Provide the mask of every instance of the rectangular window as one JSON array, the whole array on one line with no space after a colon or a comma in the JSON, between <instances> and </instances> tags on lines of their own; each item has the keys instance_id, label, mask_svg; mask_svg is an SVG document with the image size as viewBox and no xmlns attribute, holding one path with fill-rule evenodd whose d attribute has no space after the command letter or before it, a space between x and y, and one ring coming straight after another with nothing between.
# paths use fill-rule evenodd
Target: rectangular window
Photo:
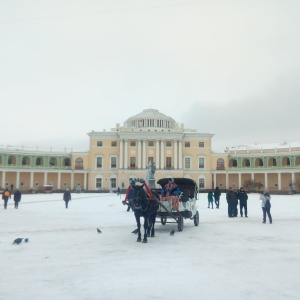
<instances>
[{"instance_id":1,"label":"rectangular window","mask_svg":"<svg viewBox=\"0 0 300 300\"><path fill-rule=\"evenodd\" d=\"M204 178L200 178L199 181L199 188L203 188L201 189L205 188L204 183Z\"/></svg>"},{"instance_id":2,"label":"rectangular window","mask_svg":"<svg viewBox=\"0 0 300 300\"><path fill-rule=\"evenodd\" d=\"M97 189L102 188L102 178L96 178L96 188L99 188Z\"/></svg>"},{"instance_id":3,"label":"rectangular window","mask_svg":"<svg viewBox=\"0 0 300 300\"><path fill-rule=\"evenodd\" d=\"M167 169L171 169L172 165L171 164L171 157L166 157L166 167Z\"/></svg>"},{"instance_id":4,"label":"rectangular window","mask_svg":"<svg viewBox=\"0 0 300 300\"><path fill-rule=\"evenodd\" d=\"M154 141L148 141L148 145L149 147L153 147L154 145Z\"/></svg>"},{"instance_id":5,"label":"rectangular window","mask_svg":"<svg viewBox=\"0 0 300 300\"><path fill-rule=\"evenodd\" d=\"M185 163L185 168L188 169L190 168L190 158L189 157L185 157L185 161L184 159Z\"/></svg>"},{"instance_id":6,"label":"rectangular window","mask_svg":"<svg viewBox=\"0 0 300 300\"><path fill-rule=\"evenodd\" d=\"M103 146L103 142L101 141L97 141L97 147L102 147Z\"/></svg>"},{"instance_id":7,"label":"rectangular window","mask_svg":"<svg viewBox=\"0 0 300 300\"><path fill-rule=\"evenodd\" d=\"M199 168L204 168L204 158L199 158Z\"/></svg>"},{"instance_id":8,"label":"rectangular window","mask_svg":"<svg viewBox=\"0 0 300 300\"><path fill-rule=\"evenodd\" d=\"M199 142L199 147L204 148L204 142Z\"/></svg>"},{"instance_id":9,"label":"rectangular window","mask_svg":"<svg viewBox=\"0 0 300 300\"><path fill-rule=\"evenodd\" d=\"M111 147L117 147L117 142L116 141L112 141L111 143Z\"/></svg>"},{"instance_id":10,"label":"rectangular window","mask_svg":"<svg viewBox=\"0 0 300 300\"><path fill-rule=\"evenodd\" d=\"M172 145L171 141L166 141L166 147L171 147Z\"/></svg>"},{"instance_id":11,"label":"rectangular window","mask_svg":"<svg viewBox=\"0 0 300 300\"><path fill-rule=\"evenodd\" d=\"M115 157L111 157L111 168L116 168L117 166L117 158Z\"/></svg>"},{"instance_id":12,"label":"rectangular window","mask_svg":"<svg viewBox=\"0 0 300 300\"><path fill-rule=\"evenodd\" d=\"M136 158L134 157L130 157L130 167L131 169L135 169L136 165Z\"/></svg>"},{"instance_id":13,"label":"rectangular window","mask_svg":"<svg viewBox=\"0 0 300 300\"><path fill-rule=\"evenodd\" d=\"M97 168L102 168L102 157L97 157Z\"/></svg>"},{"instance_id":14,"label":"rectangular window","mask_svg":"<svg viewBox=\"0 0 300 300\"><path fill-rule=\"evenodd\" d=\"M190 147L190 142L185 142L185 147L187 147L185 148Z\"/></svg>"},{"instance_id":15,"label":"rectangular window","mask_svg":"<svg viewBox=\"0 0 300 300\"><path fill-rule=\"evenodd\" d=\"M131 147L135 147L136 145L136 141L130 141L130 145Z\"/></svg>"},{"instance_id":16,"label":"rectangular window","mask_svg":"<svg viewBox=\"0 0 300 300\"><path fill-rule=\"evenodd\" d=\"M116 178L111 178L111 188L116 188Z\"/></svg>"}]
</instances>

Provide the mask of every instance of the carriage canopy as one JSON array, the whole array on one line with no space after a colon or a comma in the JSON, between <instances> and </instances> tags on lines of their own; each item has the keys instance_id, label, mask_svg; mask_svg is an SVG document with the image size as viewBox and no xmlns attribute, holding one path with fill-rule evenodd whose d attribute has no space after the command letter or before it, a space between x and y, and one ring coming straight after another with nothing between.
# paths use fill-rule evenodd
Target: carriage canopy
<instances>
[{"instance_id":1,"label":"carriage canopy","mask_svg":"<svg viewBox=\"0 0 300 300\"><path fill-rule=\"evenodd\" d=\"M194 197L197 198L198 188L197 184L196 183L193 179L187 178L173 178L174 181L178 186L181 191L188 191L190 196L190 197ZM157 181L157 185L158 183L162 188L168 183L168 179L170 178L162 178Z\"/></svg>"}]
</instances>

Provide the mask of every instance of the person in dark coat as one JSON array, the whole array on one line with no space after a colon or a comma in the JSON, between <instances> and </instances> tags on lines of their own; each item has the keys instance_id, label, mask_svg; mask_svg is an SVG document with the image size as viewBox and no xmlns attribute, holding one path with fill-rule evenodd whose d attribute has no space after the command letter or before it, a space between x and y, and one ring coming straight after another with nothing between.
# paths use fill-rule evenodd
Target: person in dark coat
<instances>
[{"instance_id":1,"label":"person in dark coat","mask_svg":"<svg viewBox=\"0 0 300 300\"><path fill-rule=\"evenodd\" d=\"M71 194L69 190L70 189L66 189L65 193L64 191L63 200L65 201L65 205L67 209L68 207L68 202L71 201Z\"/></svg>"},{"instance_id":2,"label":"person in dark coat","mask_svg":"<svg viewBox=\"0 0 300 300\"><path fill-rule=\"evenodd\" d=\"M16 189L15 193L14 194L14 199L13 197L15 204L15 209L18 209L19 202L21 201L21 191L20 193L19 189Z\"/></svg>"},{"instance_id":3,"label":"person in dark coat","mask_svg":"<svg viewBox=\"0 0 300 300\"><path fill-rule=\"evenodd\" d=\"M236 202L237 200L235 192L233 191L231 187L229 187L229 189L227 193L226 194L226 198L228 205L228 217L233 218L231 217L235 217L235 212Z\"/></svg>"},{"instance_id":4,"label":"person in dark coat","mask_svg":"<svg viewBox=\"0 0 300 300\"><path fill-rule=\"evenodd\" d=\"M4 201L4 209L7 209L7 204L9 199L11 199L11 194L9 190L8 189L7 187L3 192L2 194L2 198Z\"/></svg>"},{"instance_id":5,"label":"person in dark coat","mask_svg":"<svg viewBox=\"0 0 300 300\"><path fill-rule=\"evenodd\" d=\"M219 187L216 187L214 191L214 196L213 194L215 201L216 206L217 210L219 207L219 203L221 194L221 190L220 192Z\"/></svg>"},{"instance_id":6,"label":"person in dark coat","mask_svg":"<svg viewBox=\"0 0 300 300\"><path fill-rule=\"evenodd\" d=\"M248 196L244 189L242 188L244 187L241 187L238 193L238 198L240 202L240 214L242 218L243 216L243 208L244 210L245 217L249 217L247 215L247 204Z\"/></svg>"},{"instance_id":7,"label":"person in dark coat","mask_svg":"<svg viewBox=\"0 0 300 300\"><path fill-rule=\"evenodd\" d=\"M233 191L235 195L235 199L234 210L234 217L237 217L238 213L238 202L239 204L238 197L238 192L235 188Z\"/></svg>"}]
</instances>

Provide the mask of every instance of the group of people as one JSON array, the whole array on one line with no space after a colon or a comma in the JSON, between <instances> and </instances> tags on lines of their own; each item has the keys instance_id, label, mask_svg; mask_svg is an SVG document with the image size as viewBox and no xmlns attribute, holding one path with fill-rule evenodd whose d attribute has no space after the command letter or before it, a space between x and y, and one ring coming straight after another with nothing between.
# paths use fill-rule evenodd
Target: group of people
<instances>
[{"instance_id":1,"label":"group of people","mask_svg":"<svg viewBox=\"0 0 300 300\"><path fill-rule=\"evenodd\" d=\"M2 195L2 199L4 202L4 209L7 209L7 205L10 198L11 200L12 195L11 191L7 188L3 191ZM19 189L16 189L16 190L13 195L14 205L15 205L15 209L18 209L19 205L19 202L21 202L21 199L22 195ZM71 194L68 188L64 193L63 195L63 199L65 203L65 207L68 208L68 203L71 199Z\"/></svg>"},{"instance_id":2,"label":"group of people","mask_svg":"<svg viewBox=\"0 0 300 300\"><path fill-rule=\"evenodd\" d=\"M227 193L226 194L226 198L228 205L228 217L232 218L233 217L237 217L238 213L238 204L240 204L240 215L242 218L244 214L246 218L247 216L248 218L247 204L248 196L246 192L242 186L239 190L233 190L230 186L229 189Z\"/></svg>"},{"instance_id":3,"label":"group of people","mask_svg":"<svg viewBox=\"0 0 300 300\"><path fill-rule=\"evenodd\" d=\"M7 190L9 189L7 188L3 191L2 195L2 199L4 202L4 209L7 209L7 205L10 198L11 200L11 191ZM21 193L18 188L17 190L16 188L16 192L15 190L13 198L15 205L15 209L18 209L19 205L19 203L21 200Z\"/></svg>"},{"instance_id":4,"label":"group of people","mask_svg":"<svg viewBox=\"0 0 300 300\"><path fill-rule=\"evenodd\" d=\"M239 206L239 211L241 217L245 216L247 219L248 215L248 211L247 204L248 196L246 192L242 186L239 190L234 190L230 187L226 194L226 198L228 206L228 217L233 218L238 216L238 204ZM261 223L266 223L266 217L268 217L270 224L272 224L272 218L270 210L271 210L271 205L270 201L271 197L268 190L266 188L262 194L261 194L259 199L262 201L261 205L263 213L263 222ZM219 208L221 192L217 186L214 191L215 192L209 191L207 196L208 200L208 208L213 208L213 202L215 202L216 208Z\"/></svg>"},{"instance_id":5,"label":"group of people","mask_svg":"<svg viewBox=\"0 0 300 300\"><path fill-rule=\"evenodd\" d=\"M219 188L220 187L216 187L214 191L214 193L211 191L208 192L208 208L210 208L210 205L213 210L213 202L215 201L216 208L218 209L219 207L221 192Z\"/></svg>"}]
</instances>

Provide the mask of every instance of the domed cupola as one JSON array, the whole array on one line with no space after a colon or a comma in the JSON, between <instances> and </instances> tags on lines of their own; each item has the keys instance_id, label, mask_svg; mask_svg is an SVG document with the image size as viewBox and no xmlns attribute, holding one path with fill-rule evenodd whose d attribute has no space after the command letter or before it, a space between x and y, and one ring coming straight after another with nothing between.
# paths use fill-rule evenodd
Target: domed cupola
<instances>
[{"instance_id":1,"label":"domed cupola","mask_svg":"<svg viewBox=\"0 0 300 300\"><path fill-rule=\"evenodd\" d=\"M127 128L162 128L175 129L176 127L176 123L174 119L161 113L157 110L153 109L147 109L145 110L144 110L140 113L127 119L124 123L124 127Z\"/></svg>"}]
</instances>

